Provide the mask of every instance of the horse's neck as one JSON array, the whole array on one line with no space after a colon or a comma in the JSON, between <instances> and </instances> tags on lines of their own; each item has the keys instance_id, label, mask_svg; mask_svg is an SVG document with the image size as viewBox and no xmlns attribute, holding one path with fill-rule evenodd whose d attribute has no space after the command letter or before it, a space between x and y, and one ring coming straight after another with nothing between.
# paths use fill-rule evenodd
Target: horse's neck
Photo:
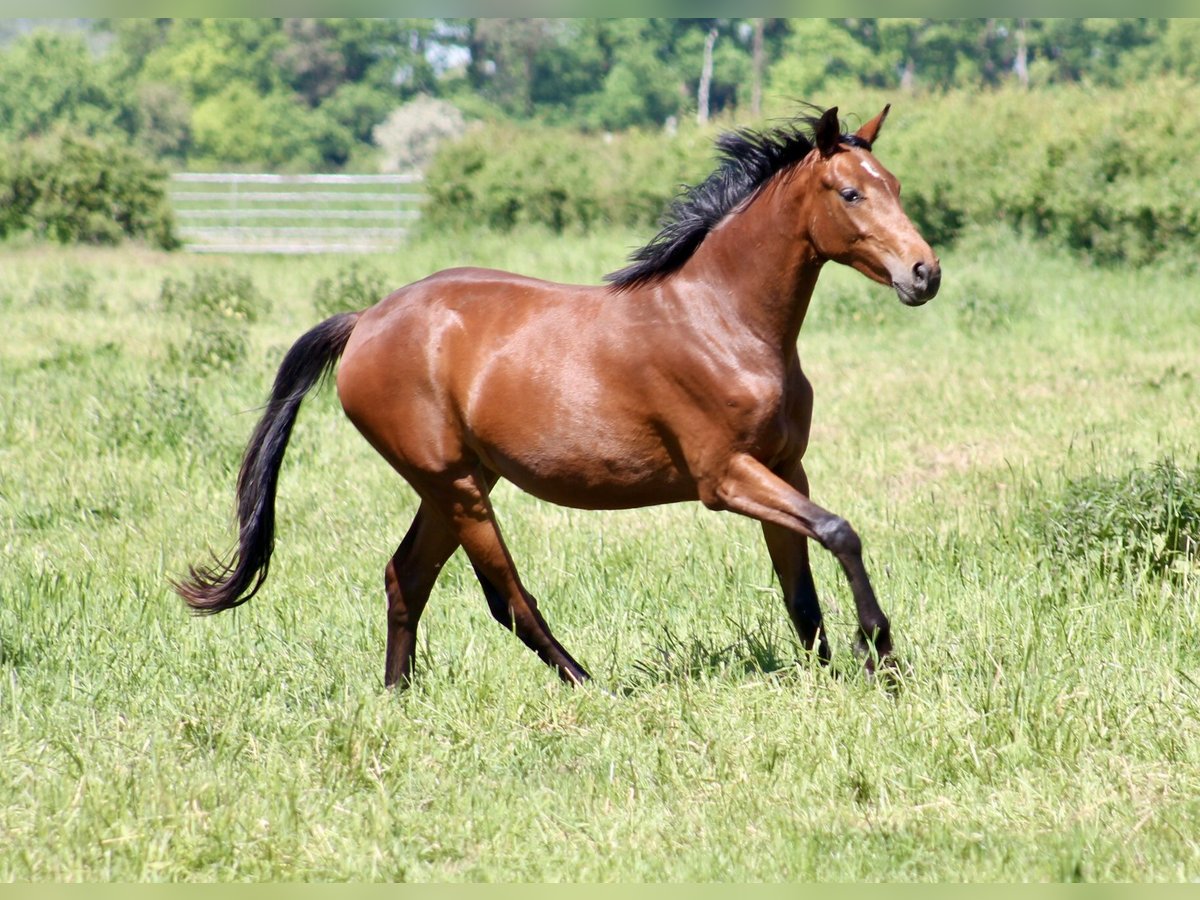
<instances>
[{"instance_id":1,"label":"horse's neck","mask_svg":"<svg viewBox=\"0 0 1200 900\"><path fill-rule=\"evenodd\" d=\"M797 199L797 186L769 185L744 209L729 216L707 236L686 267L691 277L709 285L716 301L726 305L726 315L733 314L739 322L763 340L788 353L794 347L823 263L809 240L795 237L805 213ZM804 177L803 173L794 173L792 177Z\"/></svg>"}]
</instances>

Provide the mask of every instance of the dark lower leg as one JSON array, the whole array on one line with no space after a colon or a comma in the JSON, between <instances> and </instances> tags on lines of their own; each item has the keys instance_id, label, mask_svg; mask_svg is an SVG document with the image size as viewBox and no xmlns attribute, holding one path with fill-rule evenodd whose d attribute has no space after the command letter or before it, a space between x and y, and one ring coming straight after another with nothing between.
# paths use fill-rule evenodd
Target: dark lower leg
<instances>
[{"instance_id":1,"label":"dark lower leg","mask_svg":"<svg viewBox=\"0 0 1200 900\"><path fill-rule=\"evenodd\" d=\"M456 538L438 519L422 507L401 544L385 569L385 587L387 599L387 644L385 660L385 686L407 686L413 674L418 623L440 570L458 545Z\"/></svg>"},{"instance_id":2,"label":"dark lower leg","mask_svg":"<svg viewBox=\"0 0 1200 900\"><path fill-rule=\"evenodd\" d=\"M511 630L545 662L556 670L564 681L578 684L590 677L554 637L537 608L536 600L523 587L494 517L488 496L489 478L480 468L457 479L439 492L444 503L445 517L472 562L494 617L505 627Z\"/></svg>"},{"instance_id":3,"label":"dark lower leg","mask_svg":"<svg viewBox=\"0 0 1200 900\"><path fill-rule=\"evenodd\" d=\"M484 592L491 614L502 627L512 631L546 663L555 669L563 681L570 683L580 683L590 678L589 674L562 646L552 635L548 626L538 610L535 598L522 588L523 600L528 611L528 615L518 615L509 601L494 585L488 576L476 565L475 573Z\"/></svg>"},{"instance_id":4,"label":"dark lower leg","mask_svg":"<svg viewBox=\"0 0 1200 900\"><path fill-rule=\"evenodd\" d=\"M846 574L854 597L859 624L859 644L866 654L866 666L869 671L874 671L878 659L881 664L892 651L889 620L880 608L869 580L860 554L838 557Z\"/></svg>"},{"instance_id":5,"label":"dark lower leg","mask_svg":"<svg viewBox=\"0 0 1200 900\"><path fill-rule=\"evenodd\" d=\"M816 649L819 660L824 664L830 661L830 650L824 631L822 614L809 559L807 540L791 531L767 524L763 526L768 548L783 591L785 605L803 647L810 652Z\"/></svg>"}]
</instances>

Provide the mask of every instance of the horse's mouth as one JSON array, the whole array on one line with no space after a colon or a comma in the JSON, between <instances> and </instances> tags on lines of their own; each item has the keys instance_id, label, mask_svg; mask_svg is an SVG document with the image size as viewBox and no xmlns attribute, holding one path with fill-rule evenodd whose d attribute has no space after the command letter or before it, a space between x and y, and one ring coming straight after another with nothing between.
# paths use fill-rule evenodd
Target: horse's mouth
<instances>
[{"instance_id":1,"label":"horse's mouth","mask_svg":"<svg viewBox=\"0 0 1200 900\"><path fill-rule=\"evenodd\" d=\"M930 277L921 283L894 281L892 285L902 303L911 307L917 307L923 305L936 296L940 286L940 270L935 270Z\"/></svg>"},{"instance_id":2,"label":"horse's mouth","mask_svg":"<svg viewBox=\"0 0 1200 900\"><path fill-rule=\"evenodd\" d=\"M910 307L918 307L925 304L928 300L932 299L932 293L922 295L917 293L907 286L898 284L892 284L901 302Z\"/></svg>"}]
</instances>

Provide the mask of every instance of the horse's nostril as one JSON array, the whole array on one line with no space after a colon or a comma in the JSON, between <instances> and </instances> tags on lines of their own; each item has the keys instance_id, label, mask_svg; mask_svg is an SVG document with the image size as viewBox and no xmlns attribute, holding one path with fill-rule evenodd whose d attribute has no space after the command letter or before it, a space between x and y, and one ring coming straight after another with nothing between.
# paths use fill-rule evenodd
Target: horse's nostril
<instances>
[{"instance_id":1,"label":"horse's nostril","mask_svg":"<svg viewBox=\"0 0 1200 900\"><path fill-rule=\"evenodd\" d=\"M917 262L913 267L914 284L918 286L923 286L928 283L930 272L930 268L923 262Z\"/></svg>"}]
</instances>

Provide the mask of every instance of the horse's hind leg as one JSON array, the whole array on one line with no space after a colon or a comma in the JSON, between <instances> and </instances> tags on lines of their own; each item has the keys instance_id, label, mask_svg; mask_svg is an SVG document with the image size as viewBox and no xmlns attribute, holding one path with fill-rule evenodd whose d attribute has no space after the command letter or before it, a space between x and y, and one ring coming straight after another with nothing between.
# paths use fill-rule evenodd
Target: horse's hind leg
<instances>
[{"instance_id":1,"label":"horse's hind leg","mask_svg":"<svg viewBox=\"0 0 1200 900\"><path fill-rule=\"evenodd\" d=\"M820 662L827 664L831 657L828 642L824 630L822 614L812 573L807 538L793 531L770 522L763 522L762 526L767 547L782 588L786 607L804 648L811 652L815 646ZM797 461L790 471L781 471L784 479L806 497L809 492L807 478L801 464Z\"/></svg>"},{"instance_id":2,"label":"horse's hind leg","mask_svg":"<svg viewBox=\"0 0 1200 900\"><path fill-rule=\"evenodd\" d=\"M415 656L417 625L439 572L458 546L457 538L441 519L422 504L407 534L385 569L385 587L387 599L387 645L385 663L385 685L389 687L397 685L406 686L412 678Z\"/></svg>"},{"instance_id":3,"label":"horse's hind leg","mask_svg":"<svg viewBox=\"0 0 1200 900\"><path fill-rule=\"evenodd\" d=\"M436 495L444 501L440 505L457 539L471 560L493 616L505 628L511 630L546 663L557 670L561 679L569 683L581 683L590 677L553 636L538 609L536 600L522 585L491 508L489 496L489 478L478 469L456 479L448 489L443 485Z\"/></svg>"}]
</instances>

